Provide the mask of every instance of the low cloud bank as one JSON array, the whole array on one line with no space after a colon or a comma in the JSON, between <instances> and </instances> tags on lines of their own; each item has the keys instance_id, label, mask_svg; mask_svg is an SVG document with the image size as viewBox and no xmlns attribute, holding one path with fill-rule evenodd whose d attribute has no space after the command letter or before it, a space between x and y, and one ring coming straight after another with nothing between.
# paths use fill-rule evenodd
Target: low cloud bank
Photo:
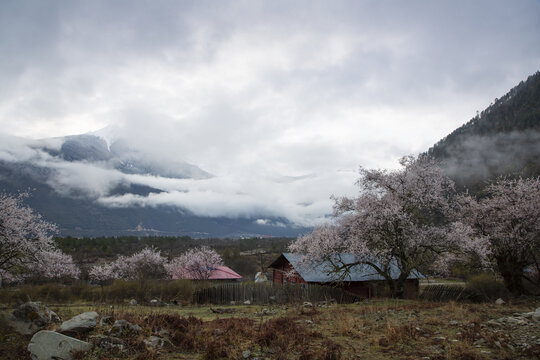
<instances>
[{"instance_id":1,"label":"low cloud bank","mask_svg":"<svg viewBox=\"0 0 540 360\"><path fill-rule=\"evenodd\" d=\"M279 174L232 172L204 179L183 179L143 174L127 174L113 168L106 162L67 161L44 150L44 144L51 150L53 145L58 149L59 143L30 140L12 137L2 137L0 148L0 161L8 163L25 163L36 167L49 169L46 183L62 196L83 197L108 207L155 206L163 205L184 208L197 215L209 217L252 218L258 224L276 226L285 226L268 218L285 218L294 224L300 226L311 226L321 221L331 212L332 204L330 197L333 193L337 195L349 194L355 191L354 182L358 173L354 170L335 170L300 176L290 176ZM156 190L144 195L129 193L117 194L114 190L121 186L127 188L131 185L143 186Z\"/></svg>"}]
</instances>

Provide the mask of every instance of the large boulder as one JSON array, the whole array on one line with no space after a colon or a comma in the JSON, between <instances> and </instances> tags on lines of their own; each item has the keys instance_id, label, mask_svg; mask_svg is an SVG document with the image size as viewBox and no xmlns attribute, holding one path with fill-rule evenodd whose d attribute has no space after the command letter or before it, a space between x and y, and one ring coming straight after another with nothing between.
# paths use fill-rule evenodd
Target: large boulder
<instances>
[{"instance_id":1,"label":"large boulder","mask_svg":"<svg viewBox=\"0 0 540 360\"><path fill-rule=\"evenodd\" d=\"M16 309L12 313L8 319L9 324L19 333L25 335L30 335L44 328L51 323L60 321L58 315L44 305L39 302L28 302L21 305Z\"/></svg>"},{"instance_id":2,"label":"large boulder","mask_svg":"<svg viewBox=\"0 0 540 360\"><path fill-rule=\"evenodd\" d=\"M92 344L52 331L43 330L36 333L32 338L28 346L28 350L31 354L31 360L69 360L73 359L73 353L78 352L88 351L92 348Z\"/></svg>"},{"instance_id":3,"label":"large boulder","mask_svg":"<svg viewBox=\"0 0 540 360\"><path fill-rule=\"evenodd\" d=\"M97 324L97 319L99 316L97 312L92 311L90 312L86 312L78 315L62 323L61 326L60 331L64 332L71 331L82 333L91 331Z\"/></svg>"}]
</instances>

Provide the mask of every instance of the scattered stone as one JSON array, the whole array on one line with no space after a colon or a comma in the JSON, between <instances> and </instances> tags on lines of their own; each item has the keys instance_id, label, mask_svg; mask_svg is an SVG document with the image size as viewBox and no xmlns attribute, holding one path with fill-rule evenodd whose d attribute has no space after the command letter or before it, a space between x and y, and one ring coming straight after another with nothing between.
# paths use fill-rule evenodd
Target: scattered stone
<instances>
[{"instance_id":1,"label":"scattered stone","mask_svg":"<svg viewBox=\"0 0 540 360\"><path fill-rule=\"evenodd\" d=\"M99 326L102 327L106 325L112 325L114 322L114 317L112 316L103 316L100 320Z\"/></svg>"},{"instance_id":2,"label":"scattered stone","mask_svg":"<svg viewBox=\"0 0 540 360\"><path fill-rule=\"evenodd\" d=\"M527 325L528 323L528 322L525 318L517 317L509 317L505 318L505 320L508 324L513 325Z\"/></svg>"},{"instance_id":3,"label":"scattered stone","mask_svg":"<svg viewBox=\"0 0 540 360\"><path fill-rule=\"evenodd\" d=\"M495 304L500 305L504 305L505 303L505 301L503 299L499 298L495 301Z\"/></svg>"},{"instance_id":4,"label":"scattered stone","mask_svg":"<svg viewBox=\"0 0 540 360\"><path fill-rule=\"evenodd\" d=\"M168 306L168 304L164 302L157 299L153 299L150 301L150 305L152 306L156 306L161 307Z\"/></svg>"},{"instance_id":5,"label":"scattered stone","mask_svg":"<svg viewBox=\"0 0 540 360\"><path fill-rule=\"evenodd\" d=\"M446 337L442 336L437 336L439 337L435 337L432 339L439 343L442 342L446 341Z\"/></svg>"},{"instance_id":6,"label":"scattered stone","mask_svg":"<svg viewBox=\"0 0 540 360\"><path fill-rule=\"evenodd\" d=\"M454 320L452 320L448 323L453 326L459 325L460 324L456 321Z\"/></svg>"},{"instance_id":7,"label":"scattered stone","mask_svg":"<svg viewBox=\"0 0 540 360\"><path fill-rule=\"evenodd\" d=\"M147 347L154 348L161 348L165 346L165 340L157 336L150 336L149 338L144 340L144 344L145 343Z\"/></svg>"},{"instance_id":8,"label":"scattered stone","mask_svg":"<svg viewBox=\"0 0 540 360\"><path fill-rule=\"evenodd\" d=\"M223 334L223 331L221 329L217 328L218 329L215 329L213 333L214 333L214 335L218 336Z\"/></svg>"},{"instance_id":9,"label":"scattered stone","mask_svg":"<svg viewBox=\"0 0 540 360\"><path fill-rule=\"evenodd\" d=\"M246 300L245 302L244 300L244 305L250 305L251 303L251 301L250 300Z\"/></svg>"},{"instance_id":10,"label":"scattered stone","mask_svg":"<svg viewBox=\"0 0 540 360\"><path fill-rule=\"evenodd\" d=\"M59 322L60 320L57 314L52 311L44 305L39 302L28 302L23 304L13 311L8 320L9 324L13 327L16 332L25 335L30 335L42 329L52 322Z\"/></svg>"},{"instance_id":11,"label":"scattered stone","mask_svg":"<svg viewBox=\"0 0 540 360\"><path fill-rule=\"evenodd\" d=\"M93 347L90 343L79 340L53 331L43 330L36 333L32 338L28 346L28 350L31 354L31 360L49 360L53 359L64 360L72 360L74 352L88 351Z\"/></svg>"},{"instance_id":12,"label":"scattered stone","mask_svg":"<svg viewBox=\"0 0 540 360\"><path fill-rule=\"evenodd\" d=\"M81 333L88 332L92 330L97 324L98 313L93 311L91 312L86 312L78 315L74 317L67 321L63 322L59 330L63 332L71 331Z\"/></svg>"},{"instance_id":13,"label":"scattered stone","mask_svg":"<svg viewBox=\"0 0 540 360\"><path fill-rule=\"evenodd\" d=\"M304 302L303 305L305 307L313 307L312 303L310 302Z\"/></svg>"},{"instance_id":14,"label":"scattered stone","mask_svg":"<svg viewBox=\"0 0 540 360\"><path fill-rule=\"evenodd\" d=\"M143 329L138 325L132 324L125 320L116 320L113 325L111 330L110 333L116 336L118 336L132 333L137 334Z\"/></svg>"},{"instance_id":15,"label":"scattered stone","mask_svg":"<svg viewBox=\"0 0 540 360\"><path fill-rule=\"evenodd\" d=\"M312 320L306 320L306 322L305 320L306 324L310 325L314 323L313 322Z\"/></svg>"},{"instance_id":16,"label":"scattered stone","mask_svg":"<svg viewBox=\"0 0 540 360\"><path fill-rule=\"evenodd\" d=\"M213 309L215 308L210 308L210 310L214 313L220 314L227 313L234 313L234 311L233 309L225 308L219 308Z\"/></svg>"},{"instance_id":17,"label":"scattered stone","mask_svg":"<svg viewBox=\"0 0 540 360\"><path fill-rule=\"evenodd\" d=\"M115 350L120 351L124 351L125 346L122 340L116 337L110 337L102 335L95 335L89 337L89 341L95 346L108 351Z\"/></svg>"},{"instance_id":18,"label":"scattered stone","mask_svg":"<svg viewBox=\"0 0 540 360\"><path fill-rule=\"evenodd\" d=\"M537 308L532 316L532 319L535 321L540 322L540 308Z\"/></svg>"},{"instance_id":19,"label":"scattered stone","mask_svg":"<svg viewBox=\"0 0 540 360\"><path fill-rule=\"evenodd\" d=\"M250 358L251 354L250 350L246 350L242 352L242 356L245 360L246 359Z\"/></svg>"},{"instance_id":20,"label":"scattered stone","mask_svg":"<svg viewBox=\"0 0 540 360\"><path fill-rule=\"evenodd\" d=\"M129 305L134 306L134 305L138 305L138 303L135 299L131 299L129 302Z\"/></svg>"}]
</instances>

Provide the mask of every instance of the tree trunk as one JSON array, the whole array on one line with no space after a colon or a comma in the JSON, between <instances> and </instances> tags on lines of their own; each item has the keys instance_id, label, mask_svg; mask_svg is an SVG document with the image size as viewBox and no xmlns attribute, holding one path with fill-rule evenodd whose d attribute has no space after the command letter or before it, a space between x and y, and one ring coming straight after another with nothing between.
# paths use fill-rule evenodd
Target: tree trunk
<instances>
[{"instance_id":1,"label":"tree trunk","mask_svg":"<svg viewBox=\"0 0 540 360\"><path fill-rule=\"evenodd\" d=\"M399 278L395 280L393 279L387 279L387 282L389 286L391 293L391 297L394 298L400 298L400 299L404 297L404 281Z\"/></svg>"},{"instance_id":2,"label":"tree trunk","mask_svg":"<svg viewBox=\"0 0 540 360\"><path fill-rule=\"evenodd\" d=\"M496 258L498 270L504 280L505 287L514 295L518 296L526 293L525 289L523 285L523 267L520 262L513 259L509 257L501 256Z\"/></svg>"}]
</instances>

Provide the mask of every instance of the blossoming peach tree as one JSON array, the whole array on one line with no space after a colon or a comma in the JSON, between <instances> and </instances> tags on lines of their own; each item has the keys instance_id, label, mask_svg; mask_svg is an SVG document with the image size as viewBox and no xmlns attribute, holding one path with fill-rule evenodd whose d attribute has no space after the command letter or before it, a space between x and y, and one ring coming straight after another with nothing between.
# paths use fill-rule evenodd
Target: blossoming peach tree
<instances>
[{"instance_id":1,"label":"blossoming peach tree","mask_svg":"<svg viewBox=\"0 0 540 360\"><path fill-rule=\"evenodd\" d=\"M469 197L463 215L463 220L473 227L476 236L487 240L490 251L490 256L495 268L503 278L507 289L516 295L524 294L525 290L523 283L524 278L534 284L536 282L529 276L534 270L538 272L540 268L540 177L527 179L499 179L488 186L478 200ZM535 286L540 286L537 282Z\"/></svg>"},{"instance_id":2,"label":"blossoming peach tree","mask_svg":"<svg viewBox=\"0 0 540 360\"><path fill-rule=\"evenodd\" d=\"M133 280L152 279L162 279L168 277L168 272L167 268L168 264L167 258L161 255L160 251L152 247L142 250L130 256L119 256L118 259L110 263L93 266L88 273L90 280L97 284L103 285L115 279Z\"/></svg>"},{"instance_id":3,"label":"blossoming peach tree","mask_svg":"<svg viewBox=\"0 0 540 360\"><path fill-rule=\"evenodd\" d=\"M46 221L29 207L24 204L24 199L28 197L27 193L13 195L2 193L0 197L0 280L7 282L19 282L37 277L41 279L78 278L81 272L70 257L57 249L51 234L56 233L56 225Z\"/></svg>"},{"instance_id":4,"label":"blossoming peach tree","mask_svg":"<svg viewBox=\"0 0 540 360\"><path fill-rule=\"evenodd\" d=\"M216 266L223 265L223 261L220 255L214 250L206 246L190 249L180 256L172 260L168 268L173 278L190 278L202 280L208 280Z\"/></svg>"},{"instance_id":5,"label":"blossoming peach tree","mask_svg":"<svg viewBox=\"0 0 540 360\"><path fill-rule=\"evenodd\" d=\"M417 158L403 157L400 162L402 168L394 171L361 169L361 178L356 182L360 189L358 196L354 198L343 197L335 199L333 222L315 228L311 233L300 237L290 245L289 250L302 256L305 264L316 264L324 260L331 266L326 270L341 280L346 279L348 273L355 267L367 267L384 278L394 297L403 297L405 280L416 271L431 267L441 271L447 268L449 263L458 256L470 254L479 254L484 259L488 253L487 243L484 237L474 237L472 228L460 221L461 210L454 184L431 159L422 156ZM339 256L348 253L347 257Z\"/></svg>"}]
</instances>

